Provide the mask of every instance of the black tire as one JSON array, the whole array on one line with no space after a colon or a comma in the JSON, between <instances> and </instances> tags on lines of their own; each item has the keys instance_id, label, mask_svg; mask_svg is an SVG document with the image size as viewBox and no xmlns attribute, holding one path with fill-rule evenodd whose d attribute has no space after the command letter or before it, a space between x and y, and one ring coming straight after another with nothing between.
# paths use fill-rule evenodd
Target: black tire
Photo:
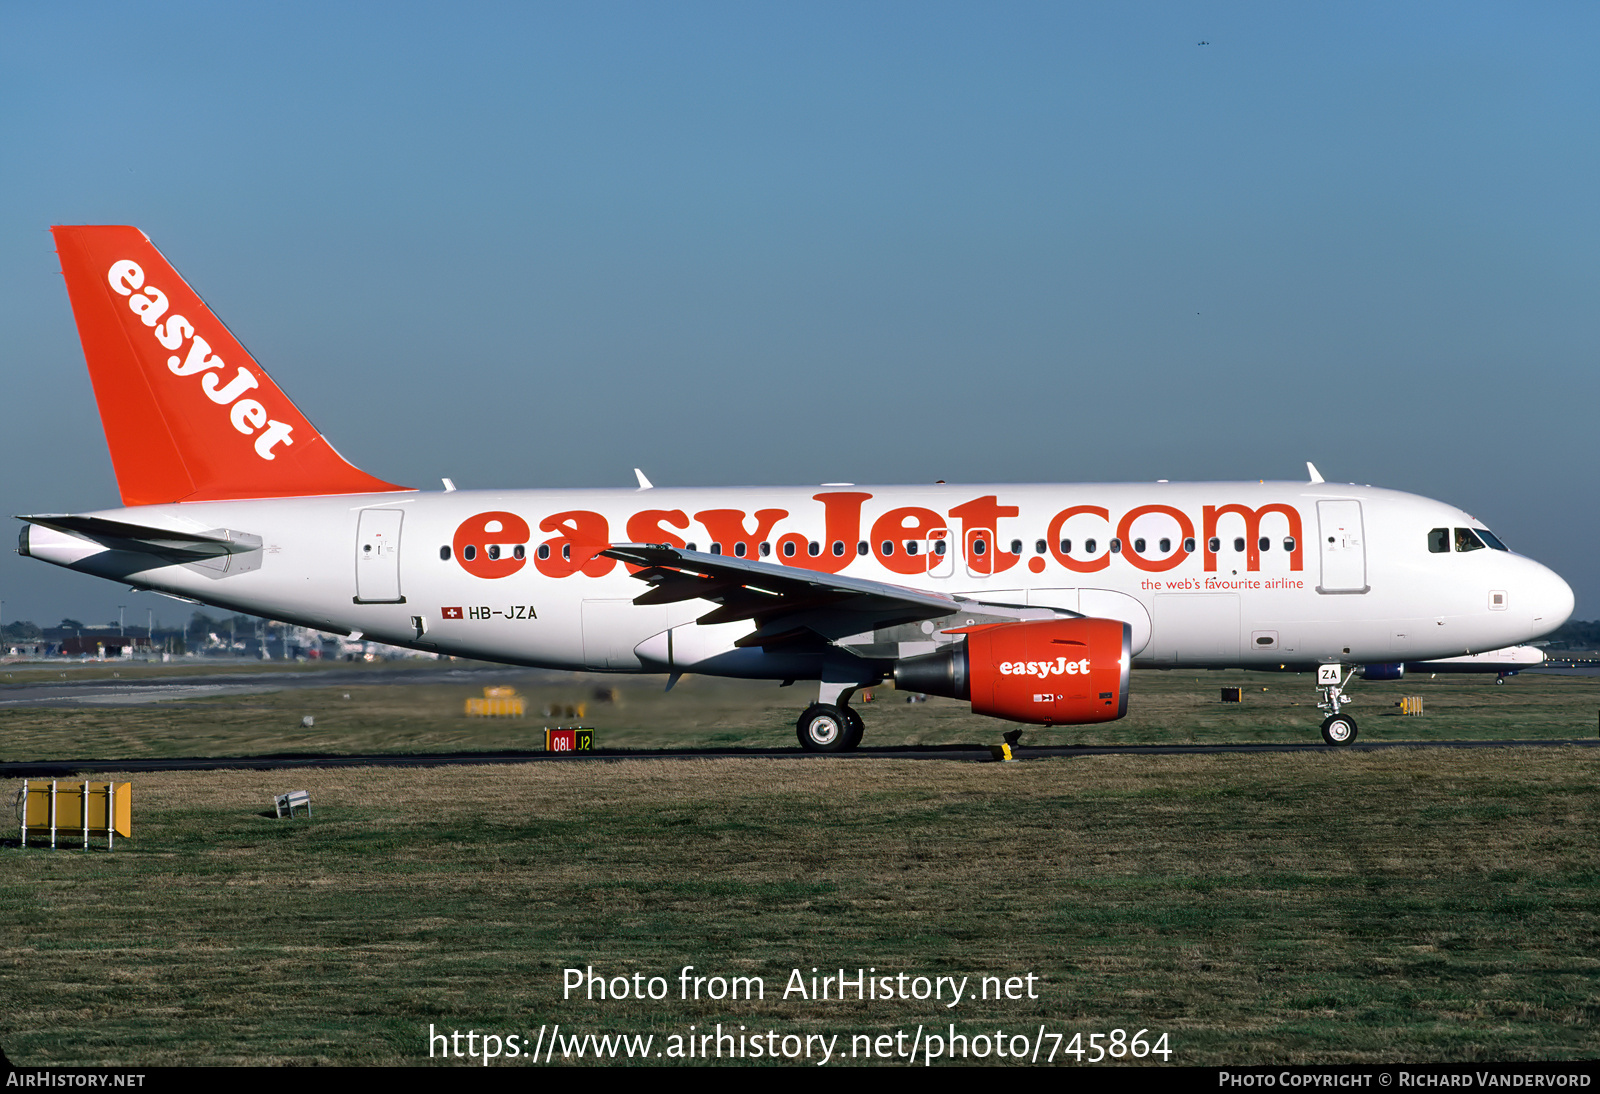
<instances>
[{"instance_id":1,"label":"black tire","mask_svg":"<svg viewBox=\"0 0 1600 1094\"><path fill-rule=\"evenodd\" d=\"M1348 745L1357 738L1357 726L1354 720L1347 715L1339 714L1330 716L1321 724L1321 734L1326 744L1334 746Z\"/></svg>"},{"instance_id":2,"label":"black tire","mask_svg":"<svg viewBox=\"0 0 1600 1094\"><path fill-rule=\"evenodd\" d=\"M813 704L804 711L797 722L797 735L801 748L809 752L830 753L846 751L850 746L851 730L850 721L844 710L837 706L825 704Z\"/></svg>"},{"instance_id":3,"label":"black tire","mask_svg":"<svg viewBox=\"0 0 1600 1094\"><path fill-rule=\"evenodd\" d=\"M864 720L858 712L850 707L843 707L843 712L847 719L849 726L849 733L845 747L845 751L852 751L858 747L864 734Z\"/></svg>"}]
</instances>

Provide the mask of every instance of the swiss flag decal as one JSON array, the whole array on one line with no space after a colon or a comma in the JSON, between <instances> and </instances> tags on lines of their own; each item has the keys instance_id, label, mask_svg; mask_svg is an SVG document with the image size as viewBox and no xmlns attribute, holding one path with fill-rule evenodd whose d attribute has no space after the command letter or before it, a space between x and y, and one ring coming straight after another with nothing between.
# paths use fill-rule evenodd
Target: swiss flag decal
<instances>
[{"instance_id":1,"label":"swiss flag decal","mask_svg":"<svg viewBox=\"0 0 1600 1094\"><path fill-rule=\"evenodd\" d=\"M442 607L440 611L442 619L449 620L460 620L464 618L462 607Z\"/></svg>"}]
</instances>

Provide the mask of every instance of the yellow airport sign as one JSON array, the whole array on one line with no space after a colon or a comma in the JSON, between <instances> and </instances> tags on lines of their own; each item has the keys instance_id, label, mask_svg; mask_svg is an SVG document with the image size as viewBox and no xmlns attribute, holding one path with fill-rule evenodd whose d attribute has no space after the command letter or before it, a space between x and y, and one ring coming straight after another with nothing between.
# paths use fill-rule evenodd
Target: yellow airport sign
<instances>
[{"instance_id":1,"label":"yellow airport sign","mask_svg":"<svg viewBox=\"0 0 1600 1094\"><path fill-rule=\"evenodd\" d=\"M55 847L58 837L79 833L86 848L91 837L106 836L108 848L112 847L115 834L131 838L131 783L87 782L70 782L59 780L28 780L21 794L20 813L22 845L26 846L31 836L38 843L48 836L50 847Z\"/></svg>"}]
</instances>

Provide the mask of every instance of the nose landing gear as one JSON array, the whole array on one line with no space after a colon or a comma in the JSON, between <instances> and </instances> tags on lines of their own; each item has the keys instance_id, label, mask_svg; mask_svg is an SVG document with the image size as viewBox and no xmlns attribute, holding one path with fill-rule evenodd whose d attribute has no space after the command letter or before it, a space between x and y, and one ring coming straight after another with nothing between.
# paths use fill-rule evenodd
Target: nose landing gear
<instances>
[{"instance_id":1,"label":"nose landing gear","mask_svg":"<svg viewBox=\"0 0 1600 1094\"><path fill-rule=\"evenodd\" d=\"M1351 743L1357 736L1357 726L1353 719L1346 715L1333 715L1324 720L1321 726L1321 734L1326 744L1333 745L1341 745Z\"/></svg>"},{"instance_id":2,"label":"nose landing gear","mask_svg":"<svg viewBox=\"0 0 1600 1094\"><path fill-rule=\"evenodd\" d=\"M1340 712L1340 708L1351 701L1343 690L1355 673L1354 667L1341 681L1342 666L1337 664L1318 666L1318 709L1328 711L1330 716L1321 723L1321 733L1326 745L1346 745L1355 740L1357 735L1357 725L1353 718Z\"/></svg>"}]
</instances>

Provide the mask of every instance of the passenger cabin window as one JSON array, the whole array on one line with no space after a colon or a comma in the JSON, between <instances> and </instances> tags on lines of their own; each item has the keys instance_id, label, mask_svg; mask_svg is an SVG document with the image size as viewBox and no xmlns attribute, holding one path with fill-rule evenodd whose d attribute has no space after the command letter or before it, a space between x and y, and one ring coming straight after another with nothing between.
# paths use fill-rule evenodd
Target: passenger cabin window
<instances>
[{"instance_id":1,"label":"passenger cabin window","mask_svg":"<svg viewBox=\"0 0 1600 1094\"><path fill-rule=\"evenodd\" d=\"M1208 541L1208 551L1215 553L1219 551L1221 547L1221 542L1219 537L1211 537Z\"/></svg>"},{"instance_id":2,"label":"passenger cabin window","mask_svg":"<svg viewBox=\"0 0 1600 1094\"><path fill-rule=\"evenodd\" d=\"M694 552L698 550L697 545L692 542L686 544L685 549L691 552ZM547 557L542 555L539 557Z\"/></svg>"},{"instance_id":3,"label":"passenger cabin window","mask_svg":"<svg viewBox=\"0 0 1600 1094\"><path fill-rule=\"evenodd\" d=\"M1296 548L1296 541L1294 537L1285 537L1283 543L1283 547L1285 551L1292 553Z\"/></svg>"},{"instance_id":4,"label":"passenger cabin window","mask_svg":"<svg viewBox=\"0 0 1600 1094\"><path fill-rule=\"evenodd\" d=\"M715 541L710 544L710 553L713 555L722 555L722 547L720 543Z\"/></svg>"},{"instance_id":5,"label":"passenger cabin window","mask_svg":"<svg viewBox=\"0 0 1600 1094\"><path fill-rule=\"evenodd\" d=\"M1186 537L1183 542L1183 548L1185 552L1192 553L1196 548L1196 540L1192 537Z\"/></svg>"},{"instance_id":6,"label":"passenger cabin window","mask_svg":"<svg viewBox=\"0 0 1600 1094\"><path fill-rule=\"evenodd\" d=\"M537 558L541 560L547 560L550 556L549 544L541 544L536 551Z\"/></svg>"},{"instance_id":7,"label":"passenger cabin window","mask_svg":"<svg viewBox=\"0 0 1600 1094\"><path fill-rule=\"evenodd\" d=\"M1019 556L1023 553L1023 542L1019 539L1013 539L1010 544L1010 553Z\"/></svg>"},{"instance_id":8,"label":"passenger cabin window","mask_svg":"<svg viewBox=\"0 0 1600 1094\"><path fill-rule=\"evenodd\" d=\"M1447 553L1449 549L1449 530L1445 528L1434 528L1428 534L1428 549L1430 553Z\"/></svg>"},{"instance_id":9,"label":"passenger cabin window","mask_svg":"<svg viewBox=\"0 0 1600 1094\"><path fill-rule=\"evenodd\" d=\"M1233 542L1233 549L1237 552L1243 552L1245 549L1245 540L1241 537L1236 537Z\"/></svg>"},{"instance_id":10,"label":"passenger cabin window","mask_svg":"<svg viewBox=\"0 0 1600 1094\"><path fill-rule=\"evenodd\" d=\"M977 538L972 541L972 553L976 556L983 556L987 550L987 544L985 540L981 538ZM908 551L912 545L908 543ZM914 551L909 552L914 554Z\"/></svg>"},{"instance_id":11,"label":"passenger cabin window","mask_svg":"<svg viewBox=\"0 0 1600 1094\"><path fill-rule=\"evenodd\" d=\"M1047 541L1043 539L1038 539L1035 544L1035 554L1042 555L1046 553L1048 549Z\"/></svg>"},{"instance_id":12,"label":"passenger cabin window","mask_svg":"<svg viewBox=\"0 0 1600 1094\"><path fill-rule=\"evenodd\" d=\"M936 540L933 545L933 553L938 556L943 557L947 551L947 543L943 540Z\"/></svg>"},{"instance_id":13,"label":"passenger cabin window","mask_svg":"<svg viewBox=\"0 0 1600 1094\"><path fill-rule=\"evenodd\" d=\"M820 545L814 541L810 541L808 544L808 555L814 557L820 555L821 551Z\"/></svg>"},{"instance_id":14,"label":"passenger cabin window","mask_svg":"<svg viewBox=\"0 0 1600 1094\"><path fill-rule=\"evenodd\" d=\"M1164 538L1159 541L1159 550L1163 553L1167 553L1171 551L1171 542L1170 538Z\"/></svg>"},{"instance_id":15,"label":"passenger cabin window","mask_svg":"<svg viewBox=\"0 0 1600 1094\"><path fill-rule=\"evenodd\" d=\"M524 560L526 552L525 545L516 545L513 549L513 555L516 560Z\"/></svg>"},{"instance_id":16,"label":"passenger cabin window","mask_svg":"<svg viewBox=\"0 0 1600 1094\"><path fill-rule=\"evenodd\" d=\"M1270 550L1270 539L1266 537L1261 537L1258 542L1258 549L1262 552L1266 552Z\"/></svg>"},{"instance_id":17,"label":"passenger cabin window","mask_svg":"<svg viewBox=\"0 0 1600 1094\"><path fill-rule=\"evenodd\" d=\"M782 544L782 552L785 557L793 557L796 552L796 547L793 541L787 541Z\"/></svg>"},{"instance_id":18,"label":"passenger cabin window","mask_svg":"<svg viewBox=\"0 0 1600 1094\"><path fill-rule=\"evenodd\" d=\"M564 544L562 547L562 559L565 561L570 561L571 555L571 548L570 544Z\"/></svg>"},{"instance_id":19,"label":"passenger cabin window","mask_svg":"<svg viewBox=\"0 0 1600 1094\"><path fill-rule=\"evenodd\" d=\"M759 547L759 552L762 557L768 557L771 553L771 546L770 542L763 541Z\"/></svg>"},{"instance_id":20,"label":"passenger cabin window","mask_svg":"<svg viewBox=\"0 0 1600 1094\"><path fill-rule=\"evenodd\" d=\"M918 541L912 540L905 541L905 549L907 554L913 556L918 553Z\"/></svg>"},{"instance_id":21,"label":"passenger cabin window","mask_svg":"<svg viewBox=\"0 0 1600 1094\"><path fill-rule=\"evenodd\" d=\"M1145 552L1146 542L1142 537L1133 540L1133 551L1141 555Z\"/></svg>"},{"instance_id":22,"label":"passenger cabin window","mask_svg":"<svg viewBox=\"0 0 1600 1094\"><path fill-rule=\"evenodd\" d=\"M894 542L886 540L881 543L881 554L887 557L894 554Z\"/></svg>"},{"instance_id":23,"label":"passenger cabin window","mask_svg":"<svg viewBox=\"0 0 1600 1094\"><path fill-rule=\"evenodd\" d=\"M747 547L745 543L741 541L734 544L734 555L741 558L746 556L747 551Z\"/></svg>"},{"instance_id":24,"label":"passenger cabin window","mask_svg":"<svg viewBox=\"0 0 1600 1094\"><path fill-rule=\"evenodd\" d=\"M869 544L865 541L859 541L856 548L858 556L865 556L870 552ZM939 543L937 553L943 554L943 544Z\"/></svg>"},{"instance_id":25,"label":"passenger cabin window","mask_svg":"<svg viewBox=\"0 0 1600 1094\"><path fill-rule=\"evenodd\" d=\"M1092 555L1096 552L1097 542L1094 538L1089 538L1084 541L1084 549L1086 554Z\"/></svg>"},{"instance_id":26,"label":"passenger cabin window","mask_svg":"<svg viewBox=\"0 0 1600 1094\"><path fill-rule=\"evenodd\" d=\"M499 545L489 545L487 549L488 557L492 560L496 560L500 558L501 552Z\"/></svg>"},{"instance_id":27,"label":"passenger cabin window","mask_svg":"<svg viewBox=\"0 0 1600 1094\"><path fill-rule=\"evenodd\" d=\"M1112 553L1120 553L1122 545L1120 539L1113 537L1110 542L1110 549Z\"/></svg>"},{"instance_id":28,"label":"passenger cabin window","mask_svg":"<svg viewBox=\"0 0 1600 1094\"><path fill-rule=\"evenodd\" d=\"M1469 528L1455 528L1455 551L1460 552L1467 552L1485 548L1485 545L1473 530Z\"/></svg>"},{"instance_id":29,"label":"passenger cabin window","mask_svg":"<svg viewBox=\"0 0 1600 1094\"><path fill-rule=\"evenodd\" d=\"M1070 554L1072 549L1072 541L1069 539L1062 539L1060 542L1060 553L1065 554Z\"/></svg>"},{"instance_id":30,"label":"passenger cabin window","mask_svg":"<svg viewBox=\"0 0 1600 1094\"><path fill-rule=\"evenodd\" d=\"M835 557L842 557L845 553L845 545L843 541L834 541L832 545L832 552Z\"/></svg>"},{"instance_id":31,"label":"passenger cabin window","mask_svg":"<svg viewBox=\"0 0 1600 1094\"><path fill-rule=\"evenodd\" d=\"M452 548L448 545L440 547L439 556L442 561L447 561L451 559L452 553Z\"/></svg>"}]
</instances>

